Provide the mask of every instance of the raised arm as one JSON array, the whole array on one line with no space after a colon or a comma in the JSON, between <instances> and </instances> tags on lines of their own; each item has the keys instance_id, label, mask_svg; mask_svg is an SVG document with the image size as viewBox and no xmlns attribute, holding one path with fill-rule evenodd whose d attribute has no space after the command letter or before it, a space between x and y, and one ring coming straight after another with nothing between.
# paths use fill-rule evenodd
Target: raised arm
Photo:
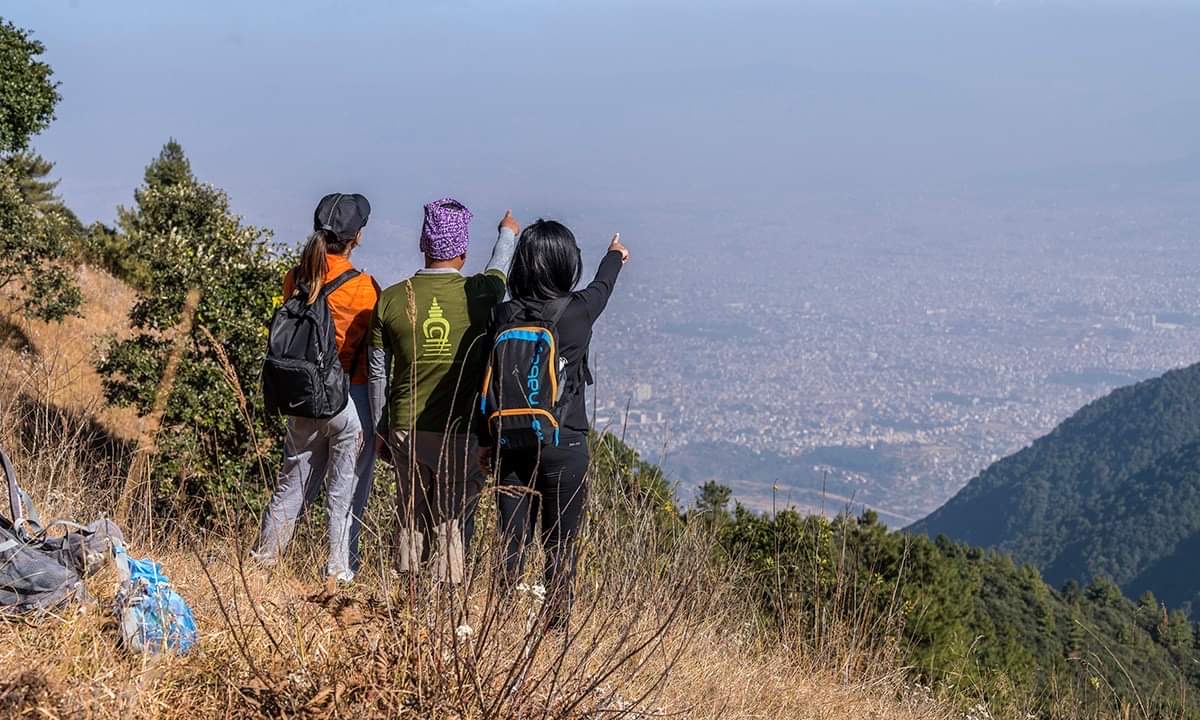
<instances>
[{"instance_id":1,"label":"raised arm","mask_svg":"<svg viewBox=\"0 0 1200 720\"><path fill-rule=\"evenodd\" d=\"M485 272L497 271L507 277L515 250L517 235L520 231L519 224L508 209L500 222L498 230L498 237Z\"/></svg>"},{"instance_id":2,"label":"raised arm","mask_svg":"<svg viewBox=\"0 0 1200 720\"><path fill-rule=\"evenodd\" d=\"M603 312L610 297L623 264L628 262L630 256L627 248L622 244L619 233L613 236L608 252L600 263L593 281L585 288L577 293L576 297L582 300L585 304L589 318L593 321Z\"/></svg>"}]
</instances>

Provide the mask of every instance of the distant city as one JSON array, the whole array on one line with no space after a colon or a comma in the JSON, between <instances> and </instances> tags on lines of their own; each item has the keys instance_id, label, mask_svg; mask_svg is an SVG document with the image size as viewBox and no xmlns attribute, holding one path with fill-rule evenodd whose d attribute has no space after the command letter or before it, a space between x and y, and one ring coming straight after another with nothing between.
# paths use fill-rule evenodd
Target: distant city
<instances>
[{"instance_id":1,"label":"distant city","mask_svg":"<svg viewBox=\"0 0 1200 720\"><path fill-rule=\"evenodd\" d=\"M1111 205L1091 198L1077 206L1011 202L1005 211L964 200L903 203L856 215L828 208L796 209L796 218L824 218L810 227L723 228L720 221L681 235L712 238L709 251L677 252L683 241L654 238L653 269L633 266L599 327L593 347L597 425L623 436L650 459L662 462L685 500L708 478L733 486L737 500L759 511L791 505L814 511L874 508L891 526L905 525L934 509L985 466L1023 446L1108 390L1200 360L1200 263L1195 206L1151 195L1113 193Z\"/></svg>"}]
</instances>

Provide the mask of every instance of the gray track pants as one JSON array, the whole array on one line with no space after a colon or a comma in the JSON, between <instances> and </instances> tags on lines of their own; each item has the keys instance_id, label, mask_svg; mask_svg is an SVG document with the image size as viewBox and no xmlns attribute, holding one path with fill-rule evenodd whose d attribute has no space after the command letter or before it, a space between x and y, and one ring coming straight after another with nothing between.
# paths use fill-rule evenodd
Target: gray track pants
<instances>
[{"instance_id":1,"label":"gray track pants","mask_svg":"<svg viewBox=\"0 0 1200 720\"><path fill-rule=\"evenodd\" d=\"M350 540L354 501L358 482L356 470L363 442L363 431L353 392L346 409L330 419L289 418L285 452L276 490L267 509L254 554L259 560L269 564L277 561L291 541L296 521L324 485L329 516L329 552L325 575L348 579L353 576L350 555Z\"/></svg>"}]
</instances>

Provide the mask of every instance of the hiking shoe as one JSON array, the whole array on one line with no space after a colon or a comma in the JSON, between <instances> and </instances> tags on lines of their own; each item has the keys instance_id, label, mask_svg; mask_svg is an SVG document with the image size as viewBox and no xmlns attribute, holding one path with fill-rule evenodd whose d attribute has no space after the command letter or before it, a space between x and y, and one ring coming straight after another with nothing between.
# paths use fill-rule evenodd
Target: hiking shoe
<instances>
[{"instance_id":1,"label":"hiking shoe","mask_svg":"<svg viewBox=\"0 0 1200 720\"><path fill-rule=\"evenodd\" d=\"M337 587L343 587L352 584L355 576L353 572L347 570L326 577L326 583L330 588Z\"/></svg>"}]
</instances>

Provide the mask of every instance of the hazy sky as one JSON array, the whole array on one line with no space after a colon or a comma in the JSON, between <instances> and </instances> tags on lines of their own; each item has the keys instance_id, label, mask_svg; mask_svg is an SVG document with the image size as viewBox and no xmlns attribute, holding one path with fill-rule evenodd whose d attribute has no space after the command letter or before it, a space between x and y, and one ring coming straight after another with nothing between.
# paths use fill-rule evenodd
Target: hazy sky
<instances>
[{"instance_id":1,"label":"hazy sky","mask_svg":"<svg viewBox=\"0 0 1200 720\"><path fill-rule=\"evenodd\" d=\"M852 2L460 1L342 3L217 1L7 0L0 14L36 32L63 87L57 120L35 146L58 166L66 199L85 220L113 218L115 205L130 202L143 167L170 135L182 141L199 176L229 190L236 210L291 243L302 239L318 196L332 190L362 191L375 206L365 252L402 264L412 262L421 203L445 195L460 197L477 212L476 237L486 234L509 205L521 216L554 215L579 224L597 236L619 228L631 242L674 213L753 219L806 193L833 192L858 197L911 192L996 192L1044 183L1087 183L1135 172L1200 174L1200 4L1137 2Z\"/></svg>"}]
</instances>

